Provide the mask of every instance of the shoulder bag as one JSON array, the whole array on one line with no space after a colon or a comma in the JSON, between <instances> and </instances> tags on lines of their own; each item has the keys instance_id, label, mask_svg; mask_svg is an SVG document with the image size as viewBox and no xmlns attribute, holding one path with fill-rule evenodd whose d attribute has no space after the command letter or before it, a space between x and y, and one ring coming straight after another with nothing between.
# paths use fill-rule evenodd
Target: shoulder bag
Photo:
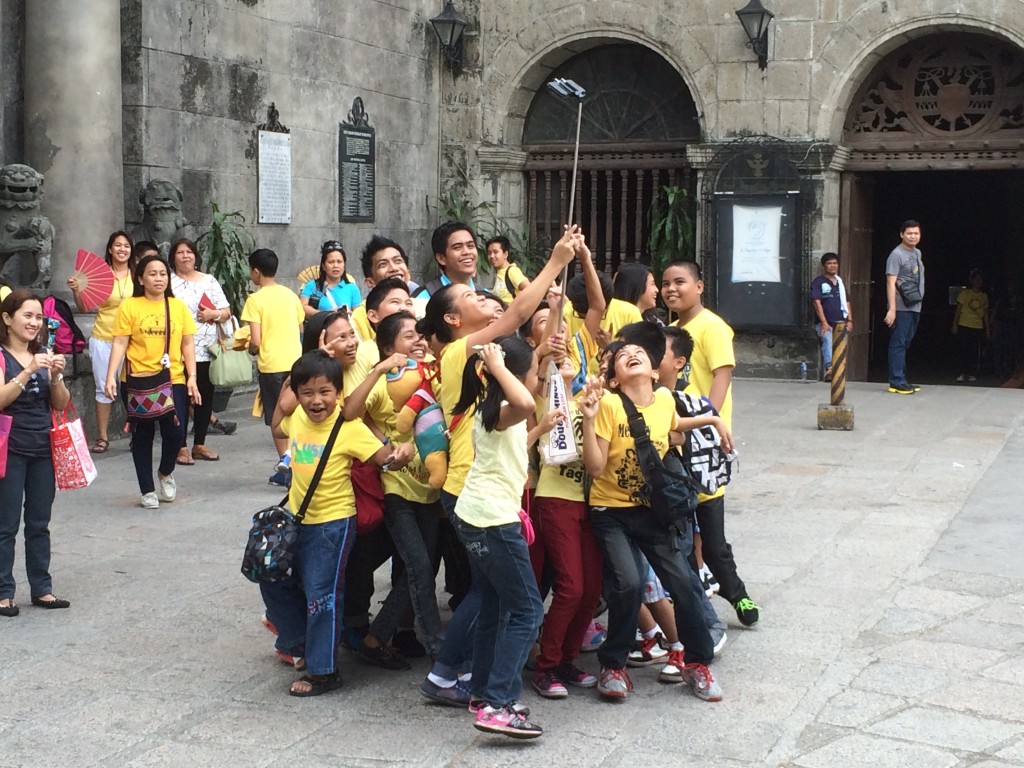
<instances>
[{"instance_id":1,"label":"shoulder bag","mask_svg":"<svg viewBox=\"0 0 1024 768\"><path fill-rule=\"evenodd\" d=\"M252 363L252 357L244 350L234 350L233 345L233 337L225 334L219 322L217 328L218 341L207 348L212 359L210 365L210 379L214 386L228 388L243 386L251 383L253 378ZM233 315L230 321L237 330L237 321Z\"/></svg>"},{"instance_id":2,"label":"shoulder bag","mask_svg":"<svg viewBox=\"0 0 1024 768\"><path fill-rule=\"evenodd\" d=\"M630 433L634 441L638 460L645 480L645 490L652 510L660 523L669 528L675 528L682 532L689 523L697 504L697 495L676 452L671 450L662 458L651 440L648 426L628 396L618 391L627 417Z\"/></svg>"},{"instance_id":3,"label":"shoulder bag","mask_svg":"<svg viewBox=\"0 0 1024 768\"><path fill-rule=\"evenodd\" d=\"M164 354L161 360L161 370L156 374L134 375L130 372L130 363L126 360L127 413L129 418L143 420L159 419L175 413L169 356L170 324L169 299L165 297L165 339Z\"/></svg>"},{"instance_id":4,"label":"shoulder bag","mask_svg":"<svg viewBox=\"0 0 1024 768\"><path fill-rule=\"evenodd\" d=\"M299 529L322 475L344 419L339 415L325 445L310 483L299 509L295 515L287 510L288 494L278 504L261 510L254 514L243 556L241 572L249 580L255 583L280 581L290 574L293 566Z\"/></svg>"},{"instance_id":5,"label":"shoulder bag","mask_svg":"<svg viewBox=\"0 0 1024 768\"><path fill-rule=\"evenodd\" d=\"M904 304L908 307L917 305L923 301L923 297L920 274L920 263L915 255L915 266L918 272L913 276L905 276L897 278L896 287Z\"/></svg>"},{"instance_id":6,"label":"shoulder bag","mask_svg":"<svg viewBox=\"0 0 1024 768\"><path fill-rule=\"evenodd\" d=\"M9 438L13 422L13 417L4 413L0 412L0 479L4 478L6 473L8 454L8 446ZM0 350L0 371L3 375L6 383L6 368L4 355L2 350Z\"/></svg>"}]
</instances>

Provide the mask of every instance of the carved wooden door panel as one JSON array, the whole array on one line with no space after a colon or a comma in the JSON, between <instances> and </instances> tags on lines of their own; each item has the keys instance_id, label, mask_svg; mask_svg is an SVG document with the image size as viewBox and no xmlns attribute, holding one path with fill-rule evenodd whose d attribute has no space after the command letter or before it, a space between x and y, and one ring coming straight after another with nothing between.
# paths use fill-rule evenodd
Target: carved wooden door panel
<instances>
[{"instance_id":1,"label":"carved wooden door panel","mask_svg":"<svg viewBox=\"0 0 1024 768\"><path fill-rule=\"evenodd\" d=\"M839 251L841 259L840 273L846 283L854 321L853 332L848 341L848 380L866 380L868 373L871 333L885 331L879 308L871 306L876 275L872 275L872 225L873 179L869 176L844 172L841 183L841 210Z\"/></svg>"}]
</instances>

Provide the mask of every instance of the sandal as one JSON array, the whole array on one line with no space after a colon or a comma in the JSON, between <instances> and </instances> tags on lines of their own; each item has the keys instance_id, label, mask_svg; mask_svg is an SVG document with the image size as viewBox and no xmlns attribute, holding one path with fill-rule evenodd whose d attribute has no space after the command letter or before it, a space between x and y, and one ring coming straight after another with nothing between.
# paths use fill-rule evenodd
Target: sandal
<instances>
[{"instance_id":1,"label":"sandal","mask_svg":"<svg viewBox=\"0 0 1024 768\"><path fill-rule=\"evenodd\" d=\"M109 445L109 441L105 439L97 439L94 443L91 448L91 452L95 454L101 454L107 452Z\"/></svg>"},{"instance_id":2,"label":"sandal","mask_svg":"<svg viewBox=\"0 0 1024 768\"><path fill-rule=\"evenodd\" d=\"M179 450L176 460L176 464L181 465L190 466L195 464L194 460L191 457L187 448L184 447Z\"/></svg>"},{"instance_id":3,"label":"sandal","mask_svg":"<svg viewBox=\"0 0 1024 768\"><path fill-rule=\"evenodd\" d=\"M193 446L191 455L194 460L213 461L219 461L220 458L218 454L204 445Z\"/></svg>"},{"instance_id":4,"label":"sandal","mask_svg":"<svg viewBox=\"0 0 1024 768\"><path fill-rule=\"evenodd\" d=\"M318 696L336 690L342 686L342 677L337 671L328 675L305 675L293 683L289 690L289 695L297 697L305 697ZM309 686L308 690L295 688L300 684L304 684Z\"/></svg>"}]
</instances>

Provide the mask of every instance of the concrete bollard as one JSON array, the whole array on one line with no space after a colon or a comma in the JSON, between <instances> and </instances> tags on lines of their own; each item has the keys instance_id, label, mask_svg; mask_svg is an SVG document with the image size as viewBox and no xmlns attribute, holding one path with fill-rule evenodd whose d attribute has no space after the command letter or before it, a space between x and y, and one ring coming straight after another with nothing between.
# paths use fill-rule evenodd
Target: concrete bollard
<instances>
[{"instance_id":1,"label":"concrete bollard","mask_svg":"<svg viewBox=\"0 0 1024 768\"><path fill-rule=\"evenodd\" d=\"M833 359L832 363L833 375L831 383L830 403L818 405L818 430L840 430L849 431L854 428L854 408L845 404L847 348L847 327L845 322L835 323L832 329L833 339Z\"/></svg>"}]
</instances>

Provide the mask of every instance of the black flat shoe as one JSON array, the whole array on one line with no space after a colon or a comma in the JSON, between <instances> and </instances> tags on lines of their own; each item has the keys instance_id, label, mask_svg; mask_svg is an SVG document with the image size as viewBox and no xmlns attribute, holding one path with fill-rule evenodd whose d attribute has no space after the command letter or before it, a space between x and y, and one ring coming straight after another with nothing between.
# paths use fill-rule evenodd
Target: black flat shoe
<instances>
[{"instance_id":1,"label":"black flat shoe","mask_svg":"<svg viewBox=\"0 0 1024 768\"><path fill-rule=\"evenodd\" d=\"M0 606L0 616L15 617L19 615L21 609L12 601L6 606Z\"/></svg>"},{"instance_id":2,"label":"black flat shoe","mask_svg":"<svg viewBox=\"0 0 1024 768\"><path fill-rule=\"evenodd\" d=\"M45 600L41 598L32 597L31 601L33 605L39 607L47 609L64 609L70 607L70 601L55 597L51 600Z\"/></svg>"}]
</instances>

